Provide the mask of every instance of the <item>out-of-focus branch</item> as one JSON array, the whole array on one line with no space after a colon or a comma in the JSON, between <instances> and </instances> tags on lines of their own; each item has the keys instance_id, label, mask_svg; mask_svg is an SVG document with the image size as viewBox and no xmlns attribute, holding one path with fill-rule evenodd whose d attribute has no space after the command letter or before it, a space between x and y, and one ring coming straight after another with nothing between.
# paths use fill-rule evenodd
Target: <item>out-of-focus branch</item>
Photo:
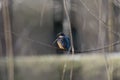
<instances>
[{"instance_id":1,"label":"out-of-focus branch","mask_svg":"<svg viewBox=\"0 0 120 80\"><path fill-rule=\"evenodd\" d=\"M3 18L4 28L5 40L6 48L6 52L8 59L8 67L7 65L8 69L8 80L14 80L14 68L13 55L13 50L12 41L11 28L10 16L9 9L9 0L2 0L2 14Z\"/></svg>"}]
</instances>

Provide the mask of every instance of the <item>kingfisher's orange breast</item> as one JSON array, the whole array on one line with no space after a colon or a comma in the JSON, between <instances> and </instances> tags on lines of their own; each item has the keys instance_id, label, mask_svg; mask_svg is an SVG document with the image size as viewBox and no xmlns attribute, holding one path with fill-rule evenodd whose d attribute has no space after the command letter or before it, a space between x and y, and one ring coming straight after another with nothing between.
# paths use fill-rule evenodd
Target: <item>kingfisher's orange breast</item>
<instances>
[{"instance_id":1,"label":"kingfisher's orange breast","mask_svg":"<svg viewBox=\"0 0 120 80\"><path fill-rule=\"evenodd\" d=\"M60 49L64 49L64 48L60 41L57 41L57 43Z\"/></svg>"}]
</instances>

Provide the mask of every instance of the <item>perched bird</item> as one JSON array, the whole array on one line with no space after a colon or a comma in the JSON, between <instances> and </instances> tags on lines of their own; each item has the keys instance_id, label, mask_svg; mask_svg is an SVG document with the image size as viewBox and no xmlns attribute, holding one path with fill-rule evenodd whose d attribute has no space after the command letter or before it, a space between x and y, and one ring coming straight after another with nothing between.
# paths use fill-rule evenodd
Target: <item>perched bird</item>
<instances>
[{"instance_id":1,"label":"perched bird","mask_svg":"<svg viewBox=\"0 0 120 80\"><path fill-rule=\"evenodd\" d=\"M70 40L68 36L67 36L62 32L61 32L57 34L57 38L54 42L54 45L56 43L58 48L61 50L66 51L68 51L70 47Z\"/></svg>"}]
</instances>

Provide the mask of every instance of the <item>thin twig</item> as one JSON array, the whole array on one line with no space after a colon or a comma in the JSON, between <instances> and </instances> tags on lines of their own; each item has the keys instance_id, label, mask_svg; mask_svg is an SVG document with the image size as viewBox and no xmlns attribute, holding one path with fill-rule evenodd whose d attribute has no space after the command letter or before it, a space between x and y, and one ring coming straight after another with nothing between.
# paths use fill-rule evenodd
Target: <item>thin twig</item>
<instances>
[{"instance_id":1,"label":"thin twig","mask_svg":"<svg viewBox=\"0 0 120 80\"><path fill-rule=\"evenodd\" d=\"M109 68L109 64L108 59L106 53L102 56L104 56L105 63L105 67L107 76L107 80L110 80Z\"/></svg>"},{"instance_id":2,"label":"thin twig","mask_svg":"<svg viewBox=\"0 0 120 80\"><path fill-rule=\"evenodd\" d=\"M98 48L85 50L83 51L79 51L75 50L75 53L84 53L97 51L101 50L106 49L110 46L115 46L120 44L120 41L116 41L112 43ZM44 42L35 40L32 39L27 37L23 37L22 39L25 39L34 43L36 43L43 46L55 49L57 49L57 47L55 47L51 44L48 44ZM21 36L17 34L18 33L12 32L11 32L14 36L19 37ZM7 31L6 31L6 32L10 33Z\"/></svg>"},{"instance_id":3,"label":"thin twig","mask_svg":"<svg viewBox=\"0 0 120 80\"><path fill-rule=\"evenodd\" d=\"M68 21L70 34L70 39L72 51L72 54L74 54L74 50L73 41L72 33L70 20L69 14L67 8L66 4L66 0L63 0L64 2L63 1L64 5L65 13Z\"/></svg>"},{"instance_id":4,"label":"thin twig","mask_svg":"<svg viewBox=\"0 0 120 80\"><path fill-rule=\"evenodd\" d=\"M98 46L104 46L104 42L103 39L104 41L102 33L102 29L101 25L102 27L101 21L99 20L99 27L98 40ZM99 8L98 6L99 10L98 8L99 12L99 19L100 19L101 19L102 15L102 0L98 0L99 2ZM101 51L104 52L104 49ZM95 1L96 1L97 0L95 0ZM97 6L97 3L96 4Z\"/></svg>"},{"instance_id":5,"label":"thin twig","mask_svg":"<svg viewBox=\"0 0 120 80\"><path fill-rule=\"evenodd\" d=\"M43 3L41 12L40 17L40 27L42 27L43 19L44 14L46 7L47 3L46 5L46 0L41 0L44 1Z\"/></svg>"},{"instance_id":6,"label":"thin twig","mask_svg":"<svg viewBox=\"0 0 120 80\"><path fill-rule=\"evenodd\" d=\"M89 13L99 21L102 21L100 22L104 24L103 28L104 27L105 28L109 31L116 35L116 36L120 37L120 34L119 33L112 30L107 29L110 27L107 27L111 25L108 25L101 19L94 15L94 14L86 5L82 0L79 0L88 11Z\"/></svg>"},{"instance_id":7,"label":"thin twig","mask_svg":"<svg viewBox=\"0 0 120 80\"><path fill-rule=\"evenodd\" d=\"M66 61L63 68L62 79L60 80L64 80L66 69L67 65Z\"/></svg>"},{"instance_id":8,"label":"thin twig","mask_svg":"<svg viewBox=\"0 0 120 80\"><path fill-rule=\"evenodd\" d=\"M67 7L66 0L62 0L65 2L63 2L64 6L64 8L68 22L69 26L70 35L70 39L72 51L72 55L74 55L74 50L73 39L71 26L69 14L67 9L69 9ZM70 76L70 80L72 80L73 76L73 65L71 64Z\"/></svg>"}]
</instances>

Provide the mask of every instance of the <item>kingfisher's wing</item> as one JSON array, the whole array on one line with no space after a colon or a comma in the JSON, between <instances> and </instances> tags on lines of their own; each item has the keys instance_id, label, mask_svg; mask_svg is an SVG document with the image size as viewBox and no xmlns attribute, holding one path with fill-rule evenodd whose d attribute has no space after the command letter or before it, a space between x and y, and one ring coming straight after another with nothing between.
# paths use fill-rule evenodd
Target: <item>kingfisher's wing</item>
<instances>
[{"instance_id":1,"label":"kingfisher's wing","mask_svg":"<svg viewBox=\"0 0 120 80\"><path fill-rule=\"evenodd\" d=\"M64 37L65 47L67 50L70 48L70 41L69 37L65 36L67 37Z\"/></svg>"}]
</instances>

